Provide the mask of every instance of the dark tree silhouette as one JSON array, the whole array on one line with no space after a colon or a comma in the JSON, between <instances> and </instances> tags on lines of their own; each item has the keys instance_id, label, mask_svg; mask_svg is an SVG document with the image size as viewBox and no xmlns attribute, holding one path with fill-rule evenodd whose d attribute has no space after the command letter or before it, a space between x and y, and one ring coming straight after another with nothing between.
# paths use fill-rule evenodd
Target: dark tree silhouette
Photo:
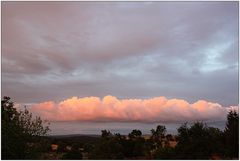
<instances>
[{"instance_id":1,"label":"dark tree silhouette","mask_svg":"<svg viewBox=\"0 0 240 161\"><path fill-rule=\"evenodd\" d=\"M161 147L162 147L162 143L164 136L165 138L166 131L166 127L161 125L158 125L155 131L153 128L151 131L152 134L151 139L153 143L153 148L155 149Z\"/></svg>"},{"instance_id":2,"label":"dark tree silhouette","mask_svg":"<svg viewBox=\"0 0 240 161\"><path fill-rule=\"evenodd\" d=\"M129 134L129 141L128 139L129 144L132 149L129 150L132 152L131 157L137 158L138 157L144 156L144 147L145 141L143 137L142 136L142 132L139 130L135 129L130 133Z\"/></svg>"},{"instance_id":3,"label":"dark tree silhouette","mask_svg":"<svg viewBox=\"0 0 240 161\"><path fill-rule=\"evenodd\" d=\"M220 130L216 128L210 127L209 127L205 124L201 122L196 122L190 127L187 126L187 123L183 124L179 129L178 127L178 139L179 141L176 147L176 156L180 159L207 159L211 158L212 154L216 154L214 153L220 154L221 150L223 148L221 143L221 139L220 139L222 135Z\"/></svg>"},{"instance_id":4,"label":"dark tree silhouette","mask_svg":"<svg viewBox=\"0 0 240 161\"><path fill-rule=\"evenodd\" d=\"M142 132L140 130L134 129L134 131L133 129L131 133L128 134L130 135L128 135L130 139L134 139L138 138L142 136Z\"/></svg>"},{"instance_id":5,"label":"dark tree silhouette","mask_svg":"<svg viewBox=\"0 0 240 161\"><path fill-rule=\"evenodd\" d=\"M227 121L226 126L224 132L225 139L225 143L226 147L225 148L226 152L226 156L232 158L239 158L239 116L237 112L235 111L230 111L227 116Z\"/></svg>"},{"instance_id":6,"label":"dark tree silhouette","mask_svg":"<svg viewBox=\"0 0 240 161\"><path fill-rule=\"evenodd\" d=\"M119 143L117 139L115 139L115 138L111 132L106 130L102 130L102 135L100 142L98 143L90 154L90 159L123 159L124 157L123 152L122 154L123 149L122 145Z\"/></svg>"},{"instance_id":7,"label":"dark tree silhouette","mask_svg":"<svg viewBox=\"0 0 240 161\"><path fill-rule=\"evenodd\" d=\"M101 133L102 131L101 137L106 139L112 137L112 133L108 130L102 130Z\"/></svg>"},{"instance_id":8,"label":"dark tree silhouette","mask_svg":"<svg viewBox=\"0 0 240 161\"><path fill-rule=\"evenodd\" d=\"M49 130L48 126L44 127L43 122L40 118L41 117L35 117L37 118L33 119L32 115L25 107L25 111L17 111L15 107L14 109L14 104L11 100L10 97L4 97L1 102L1 114L2 118L1 122L2 130L2 159L26 159L30 157L35 157L32 152L38 152L38 150L41 146L40 141L44 141L40 137L46 135Z\"/></svg>"}]
</instances>

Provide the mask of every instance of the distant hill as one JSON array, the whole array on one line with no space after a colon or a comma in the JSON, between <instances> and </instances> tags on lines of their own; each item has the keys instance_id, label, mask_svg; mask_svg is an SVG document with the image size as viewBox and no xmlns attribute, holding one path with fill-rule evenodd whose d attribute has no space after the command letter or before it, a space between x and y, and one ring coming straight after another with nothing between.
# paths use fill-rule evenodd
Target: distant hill
<instances>
[{"instance_id":1,"label":"distant hill","mask_svg":"<svg viewBox=\"0 0 240 161\"><path fill-rule=\"evenodd\" d=\"M77 144L75 143L82 145L86 143L90 143L90 144L94 143L93 144L99 141L100 139L100 135L90 135L76 134L73 134L69 135L51 135L46 137L51 141L49 142L56 143L63 142L63 143L72 145L73 144Z\"/></svg>"},{"instance_id":2,"label":"distant hill","mask_svg":"<svg viewBox=\"0 0 240 161\"><path fill-rule=\"evenodd\" d=\"M102 137L100 135L92 134L69 134L67 135L50 135L47 137L52 138L62 138L77 137Z\"/></svg>"}]
</instances>

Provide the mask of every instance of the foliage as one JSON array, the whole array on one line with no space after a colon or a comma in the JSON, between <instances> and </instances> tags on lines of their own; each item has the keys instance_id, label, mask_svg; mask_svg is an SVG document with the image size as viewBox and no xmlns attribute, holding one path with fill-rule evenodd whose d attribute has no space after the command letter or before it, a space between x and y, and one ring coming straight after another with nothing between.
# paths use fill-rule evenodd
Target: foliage
<instances>
[{"instance_id":1,"label":"foliage","mask_svg":"<svg viewBox=\"0 0 240 161\"><path fill-rule=\"evenodd\" d=\"M38 118L37 116L34 120L31 113L25 108L25 110L23 111L17 111L15 107L14 109L14 104L11 100L10 97L4 97L1 102L1 107L2 105L1 111L2 121L1 119L2 131L2 159L31 159L31 156L36 157L35 153L39 153L40 149L41 148L42 148L42 136L46 135L49 130L48 126L44 127L42 121L39 116Z\"/></svg>"},{"instance_id":2,"label":"foliage","mask_svg":"<svg viewBox=\"0 0 240 161\"><path fill-rule=\"evenodd\" d=\"M180 159L209 159L213 153L217 153L218 154L223 147L222 146L219 139L222 135L219 129L211 127L209 127L205 124L201 122L196 122L189 128L187 125L187 123L183 124L179 129L178 127L178 139L179 141L176 147L176 156Z\"/></svg>"},{"instance_id":3,"label":"foliage","mask_svg":"<svg viewBox=\"0 0 240 161\"><path fill-rule=\"evenodd\" d=\"M20 111L19 114L19 125L22 129L22 131L25 135L29 137L34 136L42 136L46 135L49 130L49 128L48 126L44 127L43 124L43 122L40 117L36 116L34 120L32 114L25 107L24 111Z\"/></svg>"},{"instance_id":4,"label":"foliage","mask_svg":"<svg viewBox=\"0 0 240 161\"><path fill-rule=\"evenodd\" d=\"M102 138L106 139L112 137L112 133L108 130L109 131L105 130L102 130L102 135L101 133Z\"/></svg>"},{"instance_id":5,"label":"foliage","mask_svg":"<svg viewBox=\"0 0 240 161\"><path fill-rule=\"evenodd\" d=\"M134 129L135 130L131 130L133 131L128 135L130 139L136 139L142 136L142 132L140 130Z\"/></svg>"},{"instance_id":6,"label":"foliage","mask_svg":"<svg viewBox=\"0 0 240 161\"><path fill-rule=\"evenodd\" d=\"M237 112L235 111L231 111L228 113L226 127L224 131L225 140L226 148L225 147L226 156L232 158L239 158L239 116Z\"/></svg>"},{"instance_id":7,"label":"foliage","mask_svg":"<svg viewBox=\"0 0 240 161\"><path fill-rule=\"evenodd\" d=\"M161 148L158 148L154 154L154 158L157 159L175 159L176 155L175 157L175 149L170 147L163 147L165 148L159 147Z\"/></svg>"},{"instance_id":8,"label":"foliage","mask_svg":"<svg viewBox=\"0 0 240 161\"><path fill-rule=\"evenodd\" d=\"M166 131L166 127L161 125L158 125L155 131L153 128L151 131L152 134L151 139L153 143L153 148L155 149L161 147L162 147L162 143L164 136L165 138Z\"/></svg>"},{"instance_id":9,"label":"foliage","mask_svg":"<svg viewBox=\"0 0 240 161\"><path fill-rule=\"evenodd\" d=\"M102 130L102 137L100 143L98 143L90 155L90 159L123 159L124 156L123 155L122 150L123 152L123 148L122 146L115 137L113 137L112 133L109 132L111 131Z\"/></svg>"},{"instance_id":10,"label":"foliage","mask_svg":"<svg viewBox=\"0 0 240 161\"><path fill-rule=\"evenodd\" d=\"M92 160L93 159L115 159L134 158L144 156L144 149L145 141L140 130L134 130L129 134L129 139L128 139L124 136L123 136L118 133L113 135L110 131L104 130L102 130L101 140L96 146L90 155Z\"/></svg>"},{"instance_id":11,"label":"foliage","mask_svg":"<svg viewBox=\"0 0 240 161\"><path fill-rule=\"evenodd\" d=\"M130 144L131 149L129 150L133 153L131 154L130 152L130 157L135 157L135 158L140 156L144 156L144 149L145 140L142 136L142 132L139 130L135 129L128 135L129 137L129 141L128 141Z\"/></svg>"}]
</instances>

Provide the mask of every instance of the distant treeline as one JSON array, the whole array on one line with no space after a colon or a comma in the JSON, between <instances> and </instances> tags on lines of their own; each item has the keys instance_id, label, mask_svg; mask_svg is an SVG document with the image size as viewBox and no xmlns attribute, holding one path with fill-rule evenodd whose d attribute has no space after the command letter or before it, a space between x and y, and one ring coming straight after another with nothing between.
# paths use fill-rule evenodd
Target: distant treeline
<instances>
[{"instance_id":1,"label":"distant treeline","mask_svg":"<svg viewBox=\"0 0 240 161\"><path fill-rule=\"evenodd\" d=\"M48 126L44 126L43 122L39 117L33 118L31 113L27 110L21 111L20 112L15 109L12 102L9 97L4 97L2 100L2 153L2 159L239 159L239 114L235 111L230 111L227 116L227 122L224 130L222 131L217 128L211 127L202 122L196 122L190 125L187 123L182 124L177 130L178 131L177 135L167 134L166 127L162 125L158 125L156 128L151 130L151 135L147 136L143 136L141 131L137 129L133 129L132 132L127 135L122 135L118 133L114 134L107 130L102 130L101 137L91 136L51 137L46 135L49 130Z\"/></svg>"}]
</instances>

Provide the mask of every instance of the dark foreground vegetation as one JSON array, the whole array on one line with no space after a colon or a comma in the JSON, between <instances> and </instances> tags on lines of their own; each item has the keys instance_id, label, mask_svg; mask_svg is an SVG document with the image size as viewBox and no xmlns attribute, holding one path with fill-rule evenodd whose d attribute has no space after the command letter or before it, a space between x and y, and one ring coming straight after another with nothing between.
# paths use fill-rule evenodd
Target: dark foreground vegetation
<instances>
[{"instance_id":1,"label":"dark foreground vegetation","mask_svg":"<svg viewBox=\"0 0 240 161\"><path fill-rule=\"evenodd\" d=\"M107 130L102 130L101 136L88 136L80 135L58 136L46 136L49 129L39 117L33 117L26 108L24 111L17 111L9 97L4 97L2 100L1 111L2 121L1 119L2 131L2 144L1 155L2 159L239 159L239 114L235 111L231 111L228 113L226 126L224 131L222 131L217 128L209 127L202 122L196 122L190 125L186 123L178 128L178 133L175 137L167 133L165 126L160 125L151 130L151 135L145 137L140 130L135 129L127 135L122 135L118 133L114 134Z\"/></svg>"}]
</instances>

